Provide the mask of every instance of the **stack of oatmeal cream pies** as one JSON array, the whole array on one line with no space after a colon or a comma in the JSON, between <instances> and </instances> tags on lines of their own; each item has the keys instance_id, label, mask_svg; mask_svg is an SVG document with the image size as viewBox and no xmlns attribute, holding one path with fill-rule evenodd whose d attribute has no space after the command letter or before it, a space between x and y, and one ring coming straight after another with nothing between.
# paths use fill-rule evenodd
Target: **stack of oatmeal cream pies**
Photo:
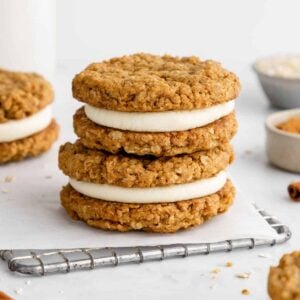
<instances>
[{"instance_id":1,"label":"stack of oatmeal cream pies","mask_svg":"<svg viewBox=\"0 0 300 300\"><path fill-rule=\"evenodd\" d=\"M158 56L146 54L135 54L92 64L75 77L72 84L73 96L85 105L74 114L74 129L79 138L74 144L68 143L61 146L59 156L59 167L69 178L69 183L61 192L61 201L68 214L74 219L85 221L88 225L102 229L119 231L140 230L156 232L173 232L201 224L210 218L226 211L233 201L235 190L231 182L227 177L226 169L233 160L234 154L230 142L237 130L233 101L239 94L240 84L236 75L222 68L220 64L211 60L203 61L195 57L186 57Z\"/></svg>"}]
</instances>

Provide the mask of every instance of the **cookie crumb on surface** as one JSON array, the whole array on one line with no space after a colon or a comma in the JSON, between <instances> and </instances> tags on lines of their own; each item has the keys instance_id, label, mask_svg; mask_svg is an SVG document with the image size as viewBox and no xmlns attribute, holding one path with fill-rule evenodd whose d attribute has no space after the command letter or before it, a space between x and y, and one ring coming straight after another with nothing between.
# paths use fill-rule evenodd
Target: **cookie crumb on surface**
<instances>
[{"instance_id":1,"label":"cookie crumb on surface","mask_svg":"<svg viewBox=\"0 0 300 300\"><path fill-rule=\"evenodd\" d=\"M244 289L240 292L244 295L249 295L250 293L250 291L248 289Z\"/></svg>"},{"instance_id":2,"label":"cookie crumb on surface","mask_svg":"<svg viewBox=\"0 0 300 300\"><path fill-rule=\"evenodd\" d=\"M22 295L23 291L23 289L21 288L17 288L19 289L15 289L14 292L18 295Z\"/></svg>"},{"instance_id":3,"label":"cookie crumb on surface","mask_svg":"<svg viewBox=\"0 0 300 300\"><path fill-rule=\"evenodd\" d=\"M233 265L233 263L229 261L230 262L226 262L225 266L228 267L232 267Z\"/></svg>"},{"instance_id":4,"label":"cookie crumb on surface","mask_svg":"<svg viewBox=\"0 0 300 300\"><path fill-rule=\"evenodd\" d=\"M243 152L247 155L249 155L253 154L253 151L252 150L246 150Z\"/></svg>"},{"instance_id":5,"label":"cookie crumb on surface","mask_svg":"<svg viewBox=\"0 0 300 300\"><path fill-rule=\"evenodd\" d=\"M211 273L216 274L220 273L221 270L218 268L216 268L212 270Z\"/></svg>"},{"instance_id":6,"label":"cookie crumb on surface","mask_svg":"<svg viewBox=\"0 0 300 300\"><path fill-rule=\"evenodd\" d=\"M4 182L7 183L9 183L13 181L15 179L14 176L7 176L4 178Z\"/></svg>"},{"instance_id":7,"label":"cookie crumb on surface","mask_svg":"<svg viewBox=\"0 0 300 300\"><path fill-rule=\"evenodd\" d=\"M237 278L244 279L248 279L250 276L250 272L246 272L242 273L238 273L235 275Z\"/></svg>"},{"instance_id":8,"label":"cookie crumb on surface","mask_svg":"<svg viewBox=\"0 0 300 300\"><path fill-rule=\"evenodd\" d=\"M27 280L25 283L26 285L30 285L31 284L31 280Z\"/></svg>"},{"instance_id":9,"label":"cookie crumb on surface","mask_svg":"<svg viewBox=\"0 0 300 300\"><path fill-rule=\"evenodd\" d=\"M257 257L266 258L272 258L272 256L270 254L262 253L257 255L259 256Z\"/></svg>"},{"instance_id":10,"label":"cookie crumb on surface","mask_svg":"<svg viewBox=\"0 0 300 300\"><path fill-rule=\"evenodd\" d=\"M293 182L289 184L288 188L288 192L291 200L295 201L296 202L300 202L300 181L296 182Z\"/></svg>"}]
</instances>

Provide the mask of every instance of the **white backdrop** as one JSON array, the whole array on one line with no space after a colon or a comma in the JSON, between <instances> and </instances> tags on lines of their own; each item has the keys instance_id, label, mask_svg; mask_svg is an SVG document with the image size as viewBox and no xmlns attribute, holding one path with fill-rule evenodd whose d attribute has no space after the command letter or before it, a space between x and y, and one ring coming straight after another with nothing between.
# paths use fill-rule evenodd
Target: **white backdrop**
<instances>
[{"instance_id":1,"label":"white backdrop","mask_svg":"<svg viewBox=\"0 0 300 300\"><path fill-rule=\"evenodd\" d=\"M204 58L211 58L223 61L229 68L232 63L242 69L257 57L274 53L300 52L300 41L299 37L300 23L299 13L300 9L300 0L253 0L249 1L231 0L222 1L214 0L113 0L106 1L92 0L58 0L57 5L57 39L58 51L57 56L59 60L71 59L82 60L88 62L95 61L113 56L141 51L159 53L167 53L181 55L189 55L194 54Z\"/></svg>"},{"instance_id":2,"label":"white backdrop","mask_svg":"<svg viewBox=\"0 0 300 300\"><path fill-rule=\"evenodd\" d=\"M47 213L43 214L46 225L48 213L56 213L73 226L60 207L58 197L60 188L67 180L57 168L57 147L67 140L74 141L72 115L79 103L71 98L71 81L75 74L91 62L118 55L140 51L181 55L197 55L203 58L213 58L221 61L241 77L243 88L241 98L237 103L237 114L239 121L239 131L235 139L236 161L229 170L236 185L248 201L255 202L278 217L283 222L289 225L293 233L292 241L276 247L188 258L184 260L170 260L160 263L153 263L114 268L106 268L91 272L75 272L67 275L30 278L31 285L26 284L27 278L11 273L1 263L0 274L0 289L15 297L19 288L24 289L20 299L51 299L100 299L104 300L119 299L209 299L242 299L241 290L245 288L251 290L247 299L268 299L266 287L269 266L276 265L281 254L300 248L299 211L296 203L288 200L286 188L288 183L296 179L297 175L273 168L268 164L264 151L264 120L271 111L249 67L250 63L257 57L274 53L300 52L299 25L300 0L294 0L209 0L205 1L195 0L57 0L57 56L61 65L53 81L56 93L55 115L61 126L61 139L49 153L35 160L22 162L0 170L0 181L6 176L15 176L15 181L9 184L0 182L11 192L0 196L8 205L14 201L20 204L18 211L10 210L11 215L22 227L25 219L39 214L39 209L45 209ZM31 190L27 187L17 169L22 168L22 174L33 173ZM235 273L251 272L251 276L246 281L235 277ZM8 236L15 237L12 233L13 226L2 226ZM25 197L31 201L35 199L38 206L26 205ZM223 267L228 260L233 262L233 268ZM75 223L84 230L92 230L80 223ZM213 276L211 271L218 267L221 271ZM45 179L45 175L53 175L53 179ZM46 163L40 168L40 160ZM59 234L63 237L65 231L61 230ZM263 259L259 254L267 254ZM39 176L41 181L33 179Z\"/></svg>"}]
</instances>

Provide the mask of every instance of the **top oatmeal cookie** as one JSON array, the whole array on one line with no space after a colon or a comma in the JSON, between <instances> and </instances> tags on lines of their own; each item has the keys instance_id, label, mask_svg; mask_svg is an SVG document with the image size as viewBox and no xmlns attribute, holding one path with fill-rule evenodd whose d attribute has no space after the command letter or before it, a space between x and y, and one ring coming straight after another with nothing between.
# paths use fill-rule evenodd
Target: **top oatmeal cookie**
<instances>
[{"instance_id":1,"label":"top oatmeal cookie","mask_svg":"<svg viewBox=\"0 0 300 300\"><path fill-rule=\"evenodd\" d=\"M173 57L168 55L160 56L141 53L112 59L98 63L93 63L80 73L75 76L72 84L73 96L80 101L88 103L94 106L112 110L125 111L145 112L179 110L188 110L213 106L233 99L237 97L240 89L240 85L238 77L234 74L222 68L220 64L214 61L210 60L203 61L196 57Z\"/></svg>"},{"instance_id":2,"label":"top oatmeal cookie","mask_svg":"<svg viewBox=\"0 0 300 300\"><path fill-rule=\"evenodd\" d=\"M0 123L3 123L12 120L25 118L35 113L45 107L53 100L54 94L51 84L38 74L30 73L14 72L0 69Z\"/></svg>"}]
</instances>

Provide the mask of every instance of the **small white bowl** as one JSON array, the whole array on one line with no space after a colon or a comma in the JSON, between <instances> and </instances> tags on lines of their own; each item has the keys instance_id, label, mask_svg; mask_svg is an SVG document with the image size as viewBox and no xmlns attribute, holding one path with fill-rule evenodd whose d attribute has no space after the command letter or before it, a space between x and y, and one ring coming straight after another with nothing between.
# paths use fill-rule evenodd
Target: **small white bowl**
<instances>
[{"instance_id":1,"label":"small white bowl","mask_svg":"<svg viewBox=\"0 0 300 300\"><path fill-rule=\"evenodd\" d=\"M266 74L259 70L257 63L261 60L257 60L252 66L259 80L259 82L265 94L270 102L274 107L287 109L296 108L300 108L300 78L289 78Z\"/></svg>"},{"instance_id":2,"label":"small white bowl","mask_svg":"<svg viewBox=\"0 0 300 300\"><path fill-rule=\"evenodd\" d=\"M271 114L266 120L265 125L267 134L266 139L266 150L267 156L270 162L276 166L283 169L294 172L300 173L300 134L290 133L284 131L277 128L278 125L288 120L289 118L299 116L300 118L300 109L293 109L289 110L286 110Z\"/></svg>"}]
</instances>

